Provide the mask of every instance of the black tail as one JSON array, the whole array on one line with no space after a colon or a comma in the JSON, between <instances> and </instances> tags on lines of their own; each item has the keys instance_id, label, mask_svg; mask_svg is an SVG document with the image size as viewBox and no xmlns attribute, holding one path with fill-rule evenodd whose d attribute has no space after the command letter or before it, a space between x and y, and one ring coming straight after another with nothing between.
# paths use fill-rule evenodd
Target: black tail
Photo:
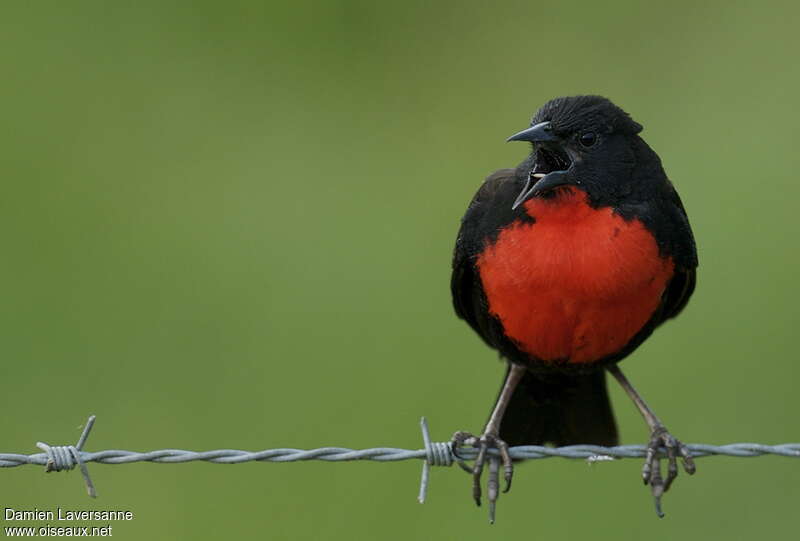
<instances>
[{"instance_id":1,"label":"black tail","mask_svg":"<svg viewBox=\"0 0 800 541\"><path fill-rule=\"evenodd\" d=\"M538 445L549 443L554 445L591 444L610 446L616 445L618 441L616 425L607 392L605 380L605 370L585 375L547 375L526 373L514 392L501 423L500 438L510 445Z\"/></svg>"}]
</instances>

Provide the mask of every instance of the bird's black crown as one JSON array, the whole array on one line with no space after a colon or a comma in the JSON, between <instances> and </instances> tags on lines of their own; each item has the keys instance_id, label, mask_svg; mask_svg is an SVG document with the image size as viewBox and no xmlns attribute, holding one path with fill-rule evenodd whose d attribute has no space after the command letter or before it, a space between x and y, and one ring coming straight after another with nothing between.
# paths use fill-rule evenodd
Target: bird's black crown
<instances>
[{"instance_id":1,"label":"bird's black crown","mask_svg":"<svg viewBox=\"0 0 800 541\"><path fill-rule=\"evenodd\" d=\"M605 97L593 95L584 95L580 96L561 97L550 100L539 109L533 118L531 126L546 121L550 122L556 132L571 132L590 127L601 133L607 133L614 132L632 134L637 134L642 130L642 126L633 120L630 115Z\"/></svg>"}]
</instances>

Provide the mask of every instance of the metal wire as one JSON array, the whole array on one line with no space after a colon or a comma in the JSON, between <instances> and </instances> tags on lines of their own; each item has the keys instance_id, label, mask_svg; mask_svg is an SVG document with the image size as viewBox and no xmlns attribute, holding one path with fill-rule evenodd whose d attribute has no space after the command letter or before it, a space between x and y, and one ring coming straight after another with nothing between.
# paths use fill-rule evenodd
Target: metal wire
<instances>
[{"instance_id":1,"label":"metal wire","mask_svg":"<svg viewBox=\"0 0 800 541\"><path fill-rule=\"evenodd\" d=\"M431 466L450 466L458 458L453 455L449 442L432 442L425 417L421 421L424 448L416 450L382 447L356 450L338 447L326 447L308 450L289 448L269 449L255 452L231 449L223 449L198 452L178 449L166 449L141 452L122 450L109 450L90 452L81 450L94 424L95 416L91 415L76 446L50 446L38 441L37 446L46 452L27 455L21 454L0 453L0 467L15 467L25 465L45 465L46 472L70 470L79 465L89 496L97 497L86 464L92 462L107 464L124 464L137 462L180 463L198 461L226 464L235 464L254 461L271 462L289 462L315 460L335 462L361 460L388 462L412 459L425 459L418 499L421 504L425 499ZM644 445L627 445L608 447L589 445L572 445L563 447L521 446L509 448L511 458L518 460L539 459L557 457L595 462L626 458L643 458L648 448ZM718 455L741 457L772 455L800 458L800 443L769 445L754 443L735 443L725 445L687 444L694 458ZM474 459L475 449L465 448L459 450L460 458L466 460ZM490 454L497 456L497 450L489 450Z\"/></svg>"}]
</instances>

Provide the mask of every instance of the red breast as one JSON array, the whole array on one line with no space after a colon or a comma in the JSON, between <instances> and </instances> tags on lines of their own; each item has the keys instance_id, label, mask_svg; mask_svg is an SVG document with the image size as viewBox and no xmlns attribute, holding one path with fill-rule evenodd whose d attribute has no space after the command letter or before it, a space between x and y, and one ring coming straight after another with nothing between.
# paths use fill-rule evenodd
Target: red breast
<instances>
[{"instance_id":1,"label":"red breast","mask_svg":"<svg viewBox=\"0 0 800 541\"><path fill-rule=\"evenodd\" d=\"M491 313L501 321L506 335L527 353L540 360L553 362L590 363L620 351L651 318L672 275L674 267L672 259L661 257L655 239L638 219L625 220L608 207L591 208L585 192L568 187L551 198L533 198L523 203L526 211L536 223L514 222L500 232L495 242L487 246L476 261Z\"/></svg>"}]
</instances>

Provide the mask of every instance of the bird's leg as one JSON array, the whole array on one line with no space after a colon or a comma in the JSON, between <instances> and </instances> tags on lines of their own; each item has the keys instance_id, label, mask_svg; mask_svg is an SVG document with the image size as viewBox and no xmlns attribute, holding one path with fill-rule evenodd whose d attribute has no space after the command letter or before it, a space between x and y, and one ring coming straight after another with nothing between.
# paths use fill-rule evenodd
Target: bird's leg
<instances>
[{"instance_id":1,"label":"bird's leg","mask_svg":"<svg viewBox=\"0 0 800 541\"><path fill-rule=\"evenodd\" d=\"M678 474L677 457L681 457L683 467L687 474L694 474L696 470L693 459L688 449L685 445L670 434L664 425L649 407L620 370L617 365L612 365L608 369L633 401L651 430L651 434L647 449L642 475L645 484L649 484L655 501L656 512L660 518L664 516L661 507L661 496L667 491ZM667 477L665 481L661 475L660 460L659 453L662 446L665 450L668 461Z\"/></svg>"},{"instance_id":2,"label":"bird's leg","mask_svg":"<svg viewBox=\"0 0 800 541\"><path fill-rule=\"evenodd\" d=\"M453 454L458 456L458 450L461 445L469 445L478 449L478 453L472 470L466 468L462 461L458 463L473 476L473 497L477 505L481 505L481 488L480 481L483 469L487 459L488 448L496 448L500 454L500 458L489 456L489 477L487 485L489 506L490 522L494 521L495 504L498 497L499 481L499 463L502 459L506 486L504 492L510 490L513 473L513 466L507 444L499 438L499 432L501 421L515 389L526 371L524 367L509 362L509 368L506 374L504 384L491 415L480 437L475 436L467 432L457 432L452 436L451 445Z\"/></svg>"}]
</instances>

